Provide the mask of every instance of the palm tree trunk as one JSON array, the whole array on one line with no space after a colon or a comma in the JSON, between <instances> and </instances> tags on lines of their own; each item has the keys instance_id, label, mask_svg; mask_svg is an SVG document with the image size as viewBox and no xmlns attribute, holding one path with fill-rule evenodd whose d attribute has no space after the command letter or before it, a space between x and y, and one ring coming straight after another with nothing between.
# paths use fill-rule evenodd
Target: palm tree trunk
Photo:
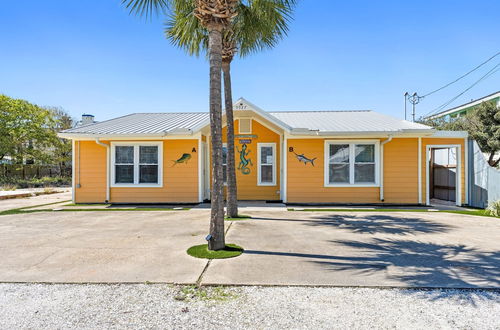
<instances>
[{"instance_id":1,"label":"palm tree trunk","mask_svg":"<svg viewBox=\"0 0 500 330\"><path fill-rule=\"evenodd\" d=\"M224 225L223 175L222 134L222 108L221 81L222 59L222 26L220 29L216 26L209 27L209 51L210 73L210 122L212 151L212 181L211 210L210 233L211 237L208 242L208 248L211 250L219 250L225 248Z\"/></svg>"},{"instance_id":2,"label":"palm tree trunk","mask_svg":"<svg viewBox=\"0 0 500 330\"><path fill-rule=\"evenodd\" d=\"M227 135L227 201L227 213L228 217L238 217L237 192L237 187L235 167L234 135L233 101L232 100L232 90L230 68L231 60L225 61L223 59L222 65L222 69L224 76L224 89L225 103L227 126L226 125Z\"/></svg>"}]
</instances>

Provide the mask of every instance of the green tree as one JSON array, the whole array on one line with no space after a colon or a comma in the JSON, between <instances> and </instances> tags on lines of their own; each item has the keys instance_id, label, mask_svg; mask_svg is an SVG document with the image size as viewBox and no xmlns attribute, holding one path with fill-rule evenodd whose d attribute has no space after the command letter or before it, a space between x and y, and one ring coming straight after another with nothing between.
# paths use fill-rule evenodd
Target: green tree
<instances>
[{"instance_id":1,"label":"green tree","mask_svg":"<svg viewBox=\"0 0 500 330\"><path fill-rule=\"evenodd\" d=\"M441 119L422 121L422 123L432 126L440 130L460 130L467 131L470 137L476 141L483 152L488 153L488 162L490 166L498 167L500 163L500 110L494 101L482 102L476 109L469 112L464 116L448 121Z\"/></svg>"},{"instance_id":2,"label":"green tree","mask_svg":"<svg viewBox=\"0 0 500 330\"><path fill-rule=\"evenodd\" d=\"M51 160L50 155L45 151L52 146L56 137L54 129L55 125L55 121L50 110L44 108L30 103L24 100L11 98L5 95L0 95L0 160L10 157L13 162L21 164L27 161L30 162L45 163Z\"/></svg>"},{"instance_id":3,"label":"green tree","mask_svg":"<svg viewBox=\"0 0 500 330\"><path fill-rule=\"evenodd\" d=\"M238 216L236 175L235 168L233 104L230 68L236 53L243 57L261 50L274 47L286 34L288 30L288 24L295 4L295 0L249 0L239 2L236 8L237 15L223 31L222 50L222 70L224 74L224 93L225 99L227 142L227 211L229 218ZM209 38L208 31L195 16L195 2L188 6L176 8L170 15L165 31L166 37L175 45L185 50L188 54L198 56L201 52L208 52Z\"/></svg>"},{"instance_id":4,"label":"green tree","mask_svg":"<svg viewBox=\"0 0 500 330\"><path fill-rule=\"evenodd\" d=\"M68 165L71 161L72 153L72 144L70 140L56 137L53 143L52 162L59 165L61 175L63 174L64 170ZM63 130L69 129L73 127L75 123L75 121L64 109L60 108L46 108L50 110L55 122L54 129L55 134Z\"/></svg>"},{"instance_id":5,"label":"green tree","mask_svg":"<svg viewBox=\"0 0 500 330\"><path fill-rule=\"evenodd\" d=\"M222 152L222 106L221 81L222 59L222 33L236 15L236 7L239 2L238 0L122 0L122 3L134 13L147 16L153 13L162 11L167 12L184 12L189 8L193 8L193 15L198 19L200 24L208 31L208 47L210 72L209 77L209 98L210 124L212 148L212 187L211 202L210 237L208 244L209 250L219 250L225 248L224 221L223 181Z\"/></svg>"}]
</instances>

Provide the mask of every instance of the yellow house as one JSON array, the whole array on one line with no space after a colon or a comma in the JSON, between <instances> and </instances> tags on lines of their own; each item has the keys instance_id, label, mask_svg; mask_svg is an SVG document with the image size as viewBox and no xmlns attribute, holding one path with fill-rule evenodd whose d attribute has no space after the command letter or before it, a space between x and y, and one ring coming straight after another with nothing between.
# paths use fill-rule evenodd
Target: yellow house
<instances>
[{"instance_id":1,"label":"yellow house","mask_svg":"<svg viewBox=\"0 0 500 330\"><path fill-rule=\"evenodd\" d=\"M467 136L466 132L436 131L427 126L402 120L371 111L329 111L267 112L244 99L239 99L234 105L238 199L246 200L282 201L286 203L311 204L430 204L435 200L444 200L458 205L467 204ZM210 134L208 113L137 113L101 122L84 125L61 132L59 136L73 140L73 199L75 203L199 203L210 198Z\"/></svg>"}]
</instances>

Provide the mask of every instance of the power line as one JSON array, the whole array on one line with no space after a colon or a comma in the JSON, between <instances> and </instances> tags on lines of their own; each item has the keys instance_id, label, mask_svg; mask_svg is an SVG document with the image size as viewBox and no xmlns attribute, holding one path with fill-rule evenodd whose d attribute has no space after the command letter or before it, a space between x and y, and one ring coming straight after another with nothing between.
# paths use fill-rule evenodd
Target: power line
<instances>
[{"instance_id":1,"label":"power line","mask_svg":"<svg viewBox=\"0 0 500 330\"><path fill-rule=\"evenodd\" d=\"M440 111L457 99L475 86L482 81L488 78L492 75L499 71L500 69L496 68L500 67L500 63L499 63L491 69L485 74L479 78L479 79L466 89L448 101L431 111L424 116L428 116Z\"/></svg>"},{"instance_id":2,"label":"power line","mask_svg":"<svg viewBox=\"0 0 500 330\"><path fill-rule=\"evenodd\" d=\"M481 67L499 55L500 55L500 52L498 52L492 56L485 61L480 64L473 69L463 75L451 82L441 87L422 96L419 97L422 98L423 98L430 95L435 93L455 83L463 78L467 76Z\"/></svg>"}]
</instances>

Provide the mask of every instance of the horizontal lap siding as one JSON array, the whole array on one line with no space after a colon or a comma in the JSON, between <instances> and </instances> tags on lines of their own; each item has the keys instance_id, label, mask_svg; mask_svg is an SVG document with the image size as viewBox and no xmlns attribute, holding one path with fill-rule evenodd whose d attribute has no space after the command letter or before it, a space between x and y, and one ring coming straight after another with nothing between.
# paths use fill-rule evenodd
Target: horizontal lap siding
<instances>
[{"instance_id":1,"label":"horizontal lap siding","mask_svg":"<svg viewBox=\"0 0 500 330\"><path fill-rule=\"evenodd\" d=\"M324 139L290 139L286 142L288 148L292 147L297 154L303 154L309 158L317 158L314 162L314 167L310 164L304 165L304 163L298 161L294 153L287 151L287 202L292 203L374 203L379 202L379 187L324 187Z\"/></svg>"},{"instance_id":2,"label":"horizontal lap siding","mask_svg":"<svg viewBox=\"0 0 500 330\"><path fill-rule=\"evenodd\" d=\"M140 187L126 188L119 187L111 188L111 201L117 203L185 203L198 202L198 141L194 139L186 140L165 140L163 143L163 187L159 188L142 188ZM187 163L182 163L173 165L175 160L179 159L184 153L190 153L192 157ZM192 152L194 147L197 152Z\"/></svg>"},{"instance_id":3,"label":"horizontal lap siding","mask_svg":"<svg viewBox=\"0 0 500 330\"><path fill-rule=\"evenodd\" d=\"M75 203L104 203L106 199L106 148L97 144L93 141L75 141L75 176L76 184L80 184L80 188L75 188Z\"/></svg>"},{"instance_id":4,"label":"horizontal lap siding","mask_svg":"<svg viewBox=\"0 0 500 330\"><path fill-rule=\"evenodd\" d=\"M409 204L414 204L418 203L418 138L396 138L384 145L384 203Z\"/></svg>"},{"instance_id":5,"label":"horizontal lap siding","mask_svg":"<svg viewBox=\"0 0 500 330\"><path fill-rule=\"evenodd\" d=\"M182 140L163 140L163 187L157 188L151 188L133 187L129 188L121 187L111 187L110 192L110 203L189 203L198 202L198 139ZM80 180L81 188L75 188L75 199L77 203L105 203L106 195L106 149L92 141L77 141L75 145L76 159L76 179L78 184L78 168L80 168ZM190 153L193 157L186 163L173 165L173 161L179 159L183 153ZM81 144L80 157L78 157L78 148ZM196 152L191 151L196 147Z\"/></svg>"},{"instance_id":6,"label":"horizontal lap siding","mask_svg":"<svg viewBox=\"0 0 500 330\"><path fill-rule=\"evenodd\" d=\"M252 138L250 144L247 144L247 151L250 151L246 159L251 159L253 166L249 165L250 173L246 175L242 174L237 168L240 161L240 156L237 150L235 149L235 160L237 184L237 194L239 200L280 200L280 164L281 156L280 135L269 129L257 121L252 119L252 131L251 135L256 135L258 138ZM275 143L276 159L276 186L258 186L258 164L257 159L258 147L258 143ZM239 121L235 119L234 124L235 135L239 135ZM240 138L235 138L235 148L238 147L241 150ZM226 143L226 126L223 129L223 142Z\"/></svg>"}]
</instances>

